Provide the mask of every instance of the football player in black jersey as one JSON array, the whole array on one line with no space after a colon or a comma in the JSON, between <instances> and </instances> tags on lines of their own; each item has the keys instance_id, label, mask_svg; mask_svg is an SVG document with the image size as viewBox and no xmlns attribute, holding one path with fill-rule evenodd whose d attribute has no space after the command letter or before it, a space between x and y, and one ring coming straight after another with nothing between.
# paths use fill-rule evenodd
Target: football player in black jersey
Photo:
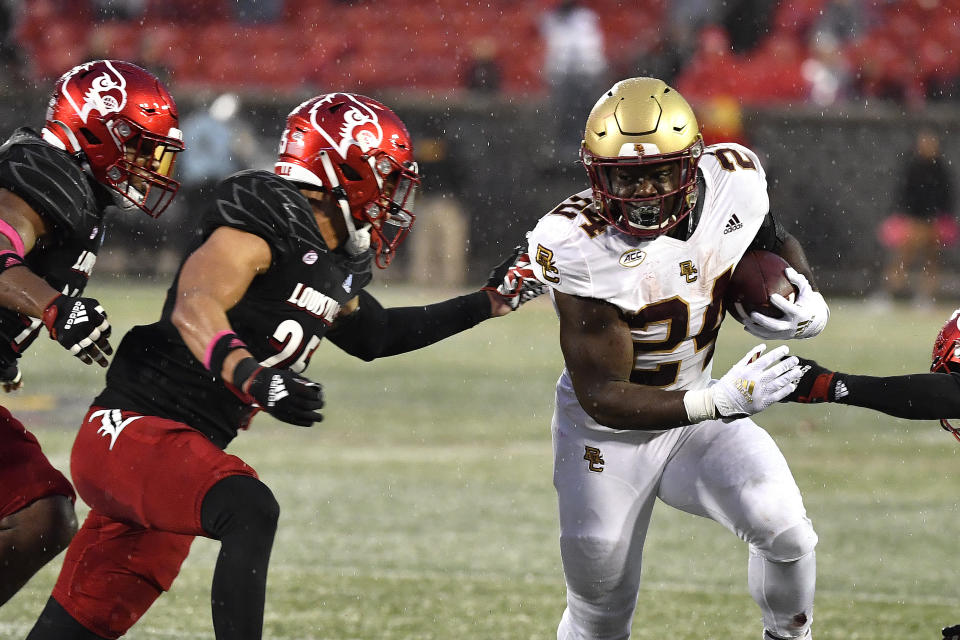
<instances>
[{"instance_id":1,"label":"football player in black jersey","mask_svg":"<svg viewBox=\"0 0 960 640\"><path fill-rule=\"evenodd\" d=\"M932 352L931 372L896 376L879 376L857 375L830 370L809 359L799 358L804 373L795 390L782 402L813 403L829 402L857 406L882 412L899 418L925 420L938 419L942 427L960 441L960 426L953 426L948 419L960 417L960 307L953 312L936 337ZM960 624L941 629L944 640L960 640Z\"/></svg>"},{"instance_id":2,"label":"football player in black jersey","mask_svg":"<svg viewBox=\"0 0 960 640\"><path fill-rule=\"evenodd\" d=\"M383 104L363 96L337 92L307 100L288 115L275 172L243 171L223 180L203 216L199 237L177 272L158 323L135 327L123 338L109 370L106 385L83 422L71 455L71 468L78 493L92 510L68 549L57 585L28 640L120 638L172 583L195 535L222 542L212 584L213 621L217 639L248 640L261 638L267 569L280 508L272 493L245 462L223 450L259 409L293 425L308 426L322 419L322 386L301 375L323 336L352 355L368 360L418 349L510 311L543 290L530 276L529 261L521 248L495 270L485 289L428 306L384 309L366 289L374 264L385 268L414 223L414 199L419 180L408 133L400 119Z\"/></svg>"},{"instance_id":3,"label":"football player in black jersey","mask_svg":"<svg viewBox=\"0 0 960 640\"><path fill-rule=\"evenodd\" d=\"M45 325L51 337L86 364L108 365L110 325L97 299L81 297L103 239L105 207L113 205L159 215L179 187L171 177L175 153L183 148L175 103L166 89L150 72L123 61L103 60L82 64L60 77L49 104L44 128L39 134L28 128L17 129L0 148L0 383L6 393L22 386L18 359ZM76 531L73 488L63 475L51 466L35 437L5 408L0 407L0 605L7 601L39 569L62 550Z\"/></svg>"}]
</instances>

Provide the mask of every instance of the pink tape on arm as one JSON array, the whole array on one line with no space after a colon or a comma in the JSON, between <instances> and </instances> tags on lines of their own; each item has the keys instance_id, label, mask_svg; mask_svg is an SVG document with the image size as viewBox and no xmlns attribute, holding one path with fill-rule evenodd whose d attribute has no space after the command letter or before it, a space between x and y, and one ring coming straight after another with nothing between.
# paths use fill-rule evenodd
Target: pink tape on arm
<instances>
[{"instance_id":1,"label":"pink tape on arm","mask_svg":"<svg viewBox=\"0 0 960 640\"><path fill-rule=\"evenodd\" d=\"M235 334L230 330L224 330L214 335L205 348L204 360L203 364L209 371L214 348L221 338L227 335ZM219 371L215 373L219 376Z\"/></svg>"},{"instance_id":2,"label":"pink tape on arm","mask_svg":"<svg viewBox=\"0 0 960 640\"><path fill-rule=\"evenodd\" d=\"M25 246L19 233L8 223L0 218L0 233L8 239L13 246L13 251L23 258L25 255Z\"/></svg>"}]
</instances>

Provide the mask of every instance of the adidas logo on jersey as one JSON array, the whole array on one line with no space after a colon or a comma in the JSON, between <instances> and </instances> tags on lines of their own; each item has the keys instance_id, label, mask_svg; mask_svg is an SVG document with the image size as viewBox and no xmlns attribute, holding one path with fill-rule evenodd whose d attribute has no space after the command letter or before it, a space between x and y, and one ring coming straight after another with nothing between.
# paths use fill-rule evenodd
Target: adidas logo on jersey
<instances>
[{"instance_id":1,"label":"adidas logo on jersey","mask_svg":"<svg viewBox=\"0 0 960 640\"><path fill-rule=\"evenodd\" d=\"M74 304L69 316L64 326L64 331L68 330L73 326L88 321L88 316L83 302L78 300Z\"/></svg>"},{"instance_id":2,"label":"adidas logo on jersey","mask_svg":"<svg viewBox=\"0 0 960 640\"><path fill-rule=\"evenodd\" d=\"M289 395L289 393L286 389L282 377L278 374L276 374L271 377L268 393L267 403L271 408L278 402Z\"/></svg>"},{"instance_id":3,"label":"adidas logo on jersey","mask_svg":"<svg viewBox=\"0 0 960 640\"><path fill-rule=\"evenodd\" d=\"M735 212L727 222L724 229L723 233L727 234L740 229L744 226L743 225Z\"/></svg>"}]
</instances>

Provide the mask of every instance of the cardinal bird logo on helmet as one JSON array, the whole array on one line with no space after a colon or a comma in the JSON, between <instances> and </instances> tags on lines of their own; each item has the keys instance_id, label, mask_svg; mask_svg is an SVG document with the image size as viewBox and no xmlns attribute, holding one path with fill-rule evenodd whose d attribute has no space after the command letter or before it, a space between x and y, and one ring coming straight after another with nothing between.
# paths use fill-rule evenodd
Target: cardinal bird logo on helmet
<instances>
[{"instance_id":1,"label":"cardinal bird logo on helmet","mask_svg":"<svg viewBox=\"0 0 960 640\"><path fill-rule=\"evenodd\" d=\"M400 118L386 106L366 96L339 92L315 97L299 105L289 114L280 142L275 172L296 184L322 190L332 195L344 219L348 236L344 249L351 255L359 255L372 246L376 253L376 264L382 268L388 265L413 225L415 196L420 180L409 133Z\"/></svg>"},{"instance_id":2,"label":"cardinal bird logo on helmet","mask_svg":"<svg viewBox=\"0 0 960 640\"><path fill-rule=\"evenodd\" d=\"M346 159L349 146L353 144L358 144L364 153L371 149L379 147L383 140L383 130L379 122L378 115L370 105L360 102L353 96L349 94L330 94L324 98L316 102L309 111L311 123L315 130L319 132L342 157ZM328 132L318 123L317 114L319 110L325 109L337 99L346 99L352 106L340 109L344 121L338 131L340 137L339 141L334 140Z\"/></svg>"},{"instance_id":3,"label":"cardinal bird logo on helmet","mask_svg":"<svg viewBox=\"0 0 960 640\"><path fill-rule=\"evenodd\" d=\"M77 74L90 68L92 63L81 65L67 73L63 83L63 92L66 98L75 110L83 123L87 123L90 113L96 110L101 117L114 113L120 113L124 108L127 102L126 79L114 67L109 61L104 61L105 72L93 80L88 90L82 94L84 101L82 105L78 105L73 98L74 90L71 83Z\"/></svg>"}]
</instances>

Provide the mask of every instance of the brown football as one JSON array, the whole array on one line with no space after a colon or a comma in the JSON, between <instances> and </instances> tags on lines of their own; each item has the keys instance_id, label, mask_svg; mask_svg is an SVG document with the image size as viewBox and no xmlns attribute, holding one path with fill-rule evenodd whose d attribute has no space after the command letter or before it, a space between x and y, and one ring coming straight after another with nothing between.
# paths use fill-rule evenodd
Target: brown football
<instances>
[{"instance_id":1,"label":"brown football","mask_svg":"<svg viewBox=\"0 0 960 640\"><path fill-rule=\"evenodd\" d=\"M797 289L788 279L784 270L790 266L783 258L773 252L761 250L749 250L743 256L735 268L725 293L724 304L727 311L736 319L741 322L744 317L755 311L764 315L776 318L782 317L782 312L768 301L771 294L778 293L792 302L796 299Z\"/></svg>"}]
</instances>

